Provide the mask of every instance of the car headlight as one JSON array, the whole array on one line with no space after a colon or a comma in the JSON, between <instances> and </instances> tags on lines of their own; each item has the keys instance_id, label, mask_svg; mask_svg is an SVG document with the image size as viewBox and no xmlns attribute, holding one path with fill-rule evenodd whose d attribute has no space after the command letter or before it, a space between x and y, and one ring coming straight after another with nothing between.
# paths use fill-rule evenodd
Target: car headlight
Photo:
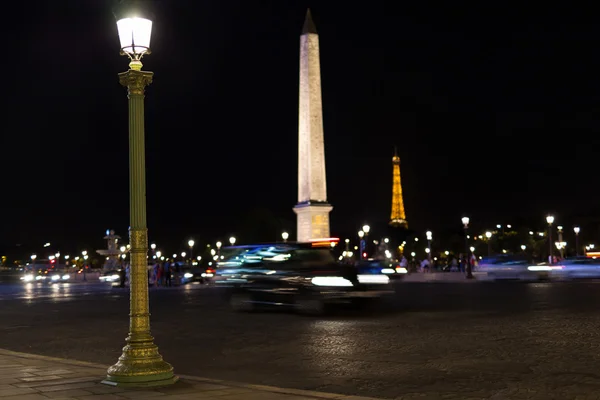
<instances>
[{"instance_id":1,"label":"car headlight","mask_svg":"<svg viewBox=\"0 0 600 400\"><path fill-rule=\"evenodd\" d=\"M34 280L34 276L32 274L28 274L21 278L21 279L27 282L29 282L33 280Z\"/></svg>"},{"instance_id":2,"label":"car headlight","mask_svg":"<svg viewBox=\"0 0 600 400\"><path fill-rule=\"evenodd\" d=\"M53 275L51 278L51 280L56 281L56 280L60 280L61 278L61 276L59 275Z\"/></svg>"},{"instance_id":3,"label":"car headlight","mask_svg":"<svg viewBox=\"0 0 600 400\"><path fill-rule=\"evenodd\" d=\"M64 280L68 280L70 277L70 275L68 274L66 274L62 276L63 281Z\"/></svg>"},{"instance_id":4,"label":"car headlight","mask_svg":"<svg viewBox=\"0 0 600 400\"><path fill-rule=\"evenodd\" d=\"M194 275L191 273L185 273L184 276L184 278L189 279L193 277Z\"/></svg>"},{"instance_id":5,"label":"car headlight","mask_svg":"<svg viewBox=\"0 0 600 400\"><path fill-rule=\"evenodd\" d=\"M403 267L397 267L396 269L396 273L403 274L404 274L408 273L407 269Z\"/></svg>"},{"instance_id":6,"label":"car headlight","mask_svg":"<svg viewBox=\"0 0 600 400\"><path fill-rule=\"evenodd\" d=\"M118 274L114 274L110 276L111 281L112 280L116 280L120 278L120 276Z\"/></svg>"},{"instance_id":7,"label":"car headlight","mask_svg":"<svg viewBox=\"0 0 600 400\"><path fill-rule=\"evenodd\" d=\"M349 287L353 286L351 281L342 277L315 277L311 279L311 283L317 286L326 286L345 287Z\"/></svg>"},{"instance_id":8,"label":"car headlight","mask_svg":"<svg viewBox=\"0 0 600 400\"><path fill-rule=\"evenodd\" d=\"M383 268L382 270L381 268L381 273L384 274L394 274L395 272L396 271L392 268Z\"/></svg>"}]
</instances>

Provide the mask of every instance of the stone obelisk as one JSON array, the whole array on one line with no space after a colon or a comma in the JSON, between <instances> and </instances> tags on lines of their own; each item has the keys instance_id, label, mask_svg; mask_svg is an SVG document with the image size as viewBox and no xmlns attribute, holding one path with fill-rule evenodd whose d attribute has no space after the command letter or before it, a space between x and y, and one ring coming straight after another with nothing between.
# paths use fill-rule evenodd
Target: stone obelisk
<instances>
[{"instance_id":1,"label":"stone obelisk","mask_svg":"<svg viewBox=\"0 0 600 400\"><path fill-rule=\"evenodd\" d=\"M333 208L327 201L326 175L323 126L319 46L319 37L309 9L308 9L300 41L299 123L298 150L298 204L294 207L294 211L297 215L297 241L303 242L319 238L328 238L330 234L330 228L329 213Z\"/></svg>"}]
</instances>

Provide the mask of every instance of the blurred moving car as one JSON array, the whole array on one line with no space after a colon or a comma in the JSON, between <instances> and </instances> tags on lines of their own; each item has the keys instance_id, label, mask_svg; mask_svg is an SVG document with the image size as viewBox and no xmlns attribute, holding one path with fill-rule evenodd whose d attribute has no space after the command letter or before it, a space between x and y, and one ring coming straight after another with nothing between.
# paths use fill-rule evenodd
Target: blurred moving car
<instances>
[{"instance_id":1,"label":"blurred moving car","mask_svg":"<svg viewBox=\"0 0 600 400\"><path fill-rule=\"evenodd\" d=\"M568 280L572 279L589 278L600 278L600 259L582 256L580 257L566 258L555 265L547 266L549 270L551 278L558 279L564 279Z\"/></svg>"},{"instance_id":2,"label":"blurred moving car","mask_svg":"<svg viewBox=\"0 0 600 400\"><path fill-rule=\"evenodd\" d=\"M395 293L386 274L378 273L360 274L354 266L338 264L332 254L330 243L315 243L280 243L231 247L223 249L224 259L218 265L216 282L233 284L235 288L230 300L231 307L237 311L252 311L260 305L289 307L299 312L309 314L322 314L329 304L350 302L367 298L376 298Z\"/></svg>"},{"instance_id":3,"label":"blurred moving car","mask_svg":"<svg viewBox=\"0 0 600 400\"><path fill-rule=\"evenodd\" d=\"M399 280L403 278L409 271L405 268L400 266L399 262L393 262L389 260L381 260L369 259L367 260L361 260L356 262L355 266L359 274L384 274L388 276L391 280Z\"/></svg>"},{"instance_id":4,"label":"blurred moving car","mask_svg":"<svg viewBox=\"0 0 600 400\"><path fill-rule=\"evenodd\" d=\"M216 272L215 268L207 267L194 266L192 267L183 267L179 273L179 283L184 284L198 282L202 284L210 283Z\"/></svg>"},{"instance_id":5,"label":"blurred moving car","mask_svg":"<svg viewBox=\"0 0 600 400\"><path fill-rule=\"evenodd\" d=\"M110 283L114 286L119 285L121 280L121 270L110 270L102 273L99 279L101 282L105 282Z\"/></svg>"},{"instance_id":6,"label":"blurred moving car","mask_svg":"<svg viewBox=\"0 0 600 400\"><path fill-rule=\"evenodd\" d=\"M27 268L24 270L24 274L20 278L20 280L27 283L32 282L43 282L54 283L67 282L71 280L71 274L66 268L44 267L34 266L36 267Z\"/></svg>"},{"instance_id":7,"label":"blurred moving car","mask_svg":"<svg viewBox=\"0 0 600 400\"><path fill-rule=\"evenodd\" d=\"M485 257L480 260L477 272L479 279L499 280L506 279L510 279L525 280L529 281L534 280L549 279L551 270L549 267L532 265L525 256L503 254L500 255Z\"/></svg>"}]
</instances>

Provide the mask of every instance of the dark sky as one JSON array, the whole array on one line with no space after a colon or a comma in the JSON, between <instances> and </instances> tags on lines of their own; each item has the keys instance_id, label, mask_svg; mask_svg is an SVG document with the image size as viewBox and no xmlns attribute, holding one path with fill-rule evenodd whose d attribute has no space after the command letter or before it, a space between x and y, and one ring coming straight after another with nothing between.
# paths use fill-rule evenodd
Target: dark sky
<instances>
[{"instance_id":1,"label":"dark sky","mask_svg":"<svg viewBox=\"0 0 600 400\"><path fill-rule=\"evenodd\" d=\"M178 0L157 2L151 55L144 59L144 69L155 72L154 83L147 89L146 106L148 224L152 240L173 248L193 236L199 241L222 239L247 232L248 216L267 209L295 235L295 216L292 211L297 195L297 125L299 36L307 6L311 7L320 36L324 116L329 199L332 205L332 235L352 235L365 221L381 231L389 218L393 145L398 144L408 220L414 230L460 229L460 217L466 212L479 229L502 223L542 223L546 212L555 212L560 223L583 222L586 215L598 215L597 188L600 88L600 26L583 9L536 7L520 3L423 2L405 3L374 1L359 4L331 1ZM0 67L3 78L2 134L0 144L3 158L0 249L19 243L32 249L48 240L69 248L99 245L107 227L125 235L128 224L128 155L126 91L118 84L117 73L127 69L128 59L119 55L119 44L110 1L95 0L13 2L9 14L21 17L7 18L1 26L5 59Z\"/></svg>"}]
</instances>

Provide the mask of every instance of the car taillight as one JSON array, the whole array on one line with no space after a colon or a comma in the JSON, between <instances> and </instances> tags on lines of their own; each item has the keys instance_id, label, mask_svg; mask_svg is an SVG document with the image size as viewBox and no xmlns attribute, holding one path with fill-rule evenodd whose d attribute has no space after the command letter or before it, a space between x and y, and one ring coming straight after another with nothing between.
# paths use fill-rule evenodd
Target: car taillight
<instances>
[{"instance_id":1,"label":"car taillight","mask_svg":"<svg viewBox=\"0 0 600 400\"><path fill-rule=\"evenodd\" d=\"M216 271L213 269L208 269L207 268L206 273L213 273Z\"/></svg>"}]
</instances>

